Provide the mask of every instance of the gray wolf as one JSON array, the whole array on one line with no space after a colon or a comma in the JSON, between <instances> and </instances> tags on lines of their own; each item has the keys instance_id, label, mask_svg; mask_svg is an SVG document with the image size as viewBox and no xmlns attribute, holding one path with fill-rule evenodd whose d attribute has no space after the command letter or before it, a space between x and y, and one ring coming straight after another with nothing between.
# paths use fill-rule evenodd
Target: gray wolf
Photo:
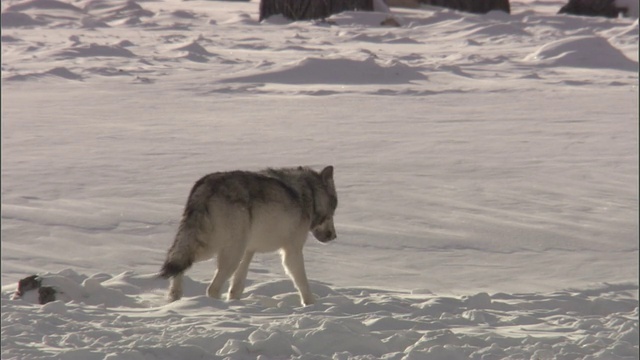
<instances>
[{"instance_id":1,"label":"gray wolf","mask_svg":"<svg viewBox=\"0 0 640 360\"><path fill-rule=\"evenodd\" d=\"M174 242L168 252L159 276L171 279L168 298L171 302L181 298L184 272L194 263L217 257L217 270L207 290L208 297L219 298L223 286L232 276L228 299L239 299L242 294L250 262L255 253L280 251L284 268L296 286L304 306L314 303L305 270L302 250L309 231L321 242L328 242L337 238L333 218L338 202L333 176L333 166L327 166L319 173L307 167L268 169L259 172L237 171L212 173L199 179L191 189Z\"/></svg>"}]
</instances>

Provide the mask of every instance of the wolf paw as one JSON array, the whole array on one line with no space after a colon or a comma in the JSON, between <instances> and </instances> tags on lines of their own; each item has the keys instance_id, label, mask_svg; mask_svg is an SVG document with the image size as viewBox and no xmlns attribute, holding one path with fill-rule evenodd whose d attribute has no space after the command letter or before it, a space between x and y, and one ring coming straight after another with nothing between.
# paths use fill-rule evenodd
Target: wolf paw
<instances>
[{"instance_id":1,"label":"wolf paw","mask_svg":"<svg viewBox=\"0 0 640 360\"><path fill-rule=\"evenodd\" d=\"M182 295L182 292L180 291L170 291L167 298L169 302L173 302L181 299Z\"/></svg>"}]
</instances>

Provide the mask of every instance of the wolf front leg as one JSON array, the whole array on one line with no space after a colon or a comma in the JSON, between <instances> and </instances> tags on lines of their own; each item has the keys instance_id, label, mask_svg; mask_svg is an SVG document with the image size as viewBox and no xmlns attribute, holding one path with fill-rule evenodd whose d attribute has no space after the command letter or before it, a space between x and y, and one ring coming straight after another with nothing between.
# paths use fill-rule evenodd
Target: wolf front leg
<instances>
[{"instance_id":1,"label":"wolf front leg","mask_svg":"<svg viewBox=\"0 0 640 360\"><path fill-rule=\"evenodd\" d=\"M302 249L284 248L282 254L283 264L288 275L290 276L299 292L302 304L306 306L315 303L314 298L311 292L305 270Z\"/></svg>"}]
</instances>

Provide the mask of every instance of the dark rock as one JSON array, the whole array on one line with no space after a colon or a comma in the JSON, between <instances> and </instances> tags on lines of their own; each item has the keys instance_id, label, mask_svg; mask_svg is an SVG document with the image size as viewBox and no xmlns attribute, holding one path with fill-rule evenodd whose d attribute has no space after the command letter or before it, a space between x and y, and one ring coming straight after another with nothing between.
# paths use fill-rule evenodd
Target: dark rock
<instances>
[{"instance_id":1,"label":"dark rock","mask_svg":"<svg viewBox=\"0 0 640 360\"><path fill-rule=\"evenodd\" d=\"M482 14L495 10L499 10L510 14L510 5L509 0L420 0L420 3L436 6L449 8L466 12Z\"/></svg>"},{"instance_id":2,"label":"dark rock","mask_svg":"<svg viewBox=\"0 0 640 360\"><path fill-rule=\"evenodd\" d=\"M626 14L629 9L617 7L614 0L568 0L570 1L559 10L559 14L567 14L587 16L599 16L611 18L615 18L619 16L620 13Z\"/></svg>"},{"instance_id":3,"label":"dark rock","mask_svg":"<svg viewBox=\"0 0 640 360\"><path fill-rule=\"evenodd\" d=\"M14 296L14 299L22 297L26 292L38 289L38 294L39 304L45 304L56 300L56 290L52 287L46 286L42 286L42 278L37 275L32 275L22 279L18 283L18 288Z\"/></svg>"},{"instance_id":4,"label":"dark rock","mask_svg":"<svg viewBox=\"0 0 640 360\"><path fill-rule=\"evenodd\" d=\"M41 284L41 278L36 275L32 275L30 276L19 280L18 284L18 288L15 294L18 298L19 297L23 296L26 291L28 291L40 288Z\"/></svg>"},{"instance_id":5,"label":"dark rock","mask_svg":"<svg viewBox=\"0 0 640 360\"><path fill-rule=\"evenodd\" d=\"M51 287L43 286L39 288L39 303L43 305L45 304L56 300L56 290Z\"/></svg>"},{"instance_id":6,"label":"dark rock","mask_svg":"<svg viewBox=\"0 0 640 360\"><path fill-rule=\"evenodd\" d=\"M323 19L331 15L345 11L373 11L373 0L273 0L261 0L260 5L260 13L259 20L261 21L273 15L282 15L287 18L295 21L300 20Z\"/></svg>"}]
</instances>

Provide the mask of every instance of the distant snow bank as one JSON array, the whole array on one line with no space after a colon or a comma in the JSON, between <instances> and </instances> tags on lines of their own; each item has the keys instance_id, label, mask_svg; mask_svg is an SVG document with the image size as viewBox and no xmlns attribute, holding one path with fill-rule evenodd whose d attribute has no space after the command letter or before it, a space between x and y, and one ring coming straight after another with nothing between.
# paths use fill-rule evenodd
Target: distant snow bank
<instances>
[{"instance_id":1,"label":"distant snow bank","mask_svg":"<svg viewBox=\"0 0 640 360\"><path fill-rule=\"evenodd\" d=\"M2 358L57 356L67 359L139 359L149 355L159 359L194 358L219 358L248 359L258 354L266 358L327 359L373 358L398 359L436 358L441 359L492 358L560 358L615 359L638 358L638 285L605 285L599 288L539 294L481 293L458 297L393 292L380 289L350 288L334 288L318 283L311 284L319 303L300 309L295 291L288 280L249 285L245 299L231 302L210 299L203 295L207 284L187 279L185 293L189 295L177 302L165 304L163 297L166 282L151 275L141 275L129 272L114 276L102 273L88 276L67 269L55 274L41 274L43 282L64 294L64 299L37 306L26 294L22 299L10 300L15 283L2 287Z\"/></svg>"},{"instance_id":2,"label":"distant snow bank","mask_svg":"<svg viewBox=\"0 0 640 360\"><path fill-rule=\"evenodd\" d=\"M408 83L414 80L425 80L426 76L407 65L396 61L391 61L385 64L379 64L373 56L363 60L306 58L291 64L285 64L284 69L266 73L229 78L223 81L228 82L256 82L290 84L310 84L314 83L323 84L385 84ZM318 74L324 74L319 78Z\"/></svg>"}]
</instances>

